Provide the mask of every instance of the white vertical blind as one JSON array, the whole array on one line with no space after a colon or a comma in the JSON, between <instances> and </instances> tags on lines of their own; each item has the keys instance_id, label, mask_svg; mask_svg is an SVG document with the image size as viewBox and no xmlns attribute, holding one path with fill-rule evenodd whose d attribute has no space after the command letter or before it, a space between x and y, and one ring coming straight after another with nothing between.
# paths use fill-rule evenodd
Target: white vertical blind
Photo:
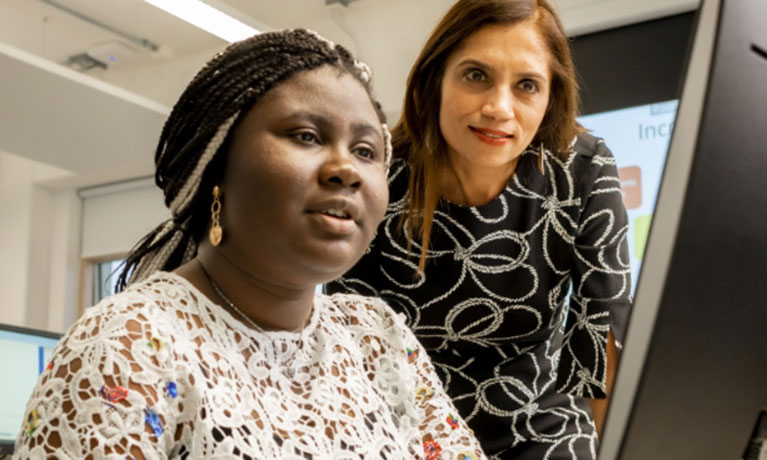
<instances>
[{"instance_id":1,"label":"white vertical blind","mask_svg":"<svg viewBox=\"0 0 767 460\"><path fill-rule=\"evenodd\" d=\"M164 205L162 192L154 183L152 177L84 189L78 192L83 201L82 249L81 256L86 259L98 259L126 254L142 237L170 216L168 209Z\"/></svg>"}]
</instances>

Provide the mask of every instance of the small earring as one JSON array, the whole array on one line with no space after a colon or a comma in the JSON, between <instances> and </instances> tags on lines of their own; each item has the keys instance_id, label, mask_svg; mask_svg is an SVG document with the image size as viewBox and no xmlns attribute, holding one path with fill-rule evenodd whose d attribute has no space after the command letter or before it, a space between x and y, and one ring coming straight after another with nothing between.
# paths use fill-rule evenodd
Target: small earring
<instances>
[{"instance_id":1,"label":"small earring","mask_svg":"<svg viewBox=\"0 0 767 460\"><path fill-rule=\"evenodd\" d=\"M538 165L539 171L540 169L541 174L544 174L544 147L542 141L539 147Z\"/></svg>"},{"instance_id":2,"label":"small earring","mask_svg":"<svg viewBox=\"0 0 767 460\"><path fill-rule=\"evenodd\" d=\"M220 210L221 212L220 191L217 185L213 189L213 201L211 205L211 227L209 233L209 241L215 248L220 244L223 236L223 230L220 224Z\"/></svg>"}]
</instances>

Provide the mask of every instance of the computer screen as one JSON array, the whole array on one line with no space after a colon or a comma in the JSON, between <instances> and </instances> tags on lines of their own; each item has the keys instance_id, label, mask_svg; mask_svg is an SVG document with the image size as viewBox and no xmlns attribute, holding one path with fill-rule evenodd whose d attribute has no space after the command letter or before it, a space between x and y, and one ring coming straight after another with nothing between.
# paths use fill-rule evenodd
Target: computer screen
<instances>
[{"instance_id":1,"label":"computer screen","mask_svg":"<svg viewBox=\"0 0 767 460\"><path fill-rule=\"evenodd\" d=\"M634 302L599 451L599 460L714 460L742 458L767 402L767 302L763 284L767 276L767 194L764 187L767 169L767 0L702 0L700 8L661 183L639 275Z\"/></svg>"},{"instance_id":2,"label":"computer screen","mask_svg":"<svg viewBox=\"0 0 767 460\"><path fill-rule=\"evenodd\" d=\"M640 269L658 191L660 184L678 103L676 99L662 102L586 115L579 118L580 123L593 134L604 139L614 156L617 164L622 193L629 220L629 231L627 236L632 277L632 296L636 288L637 278Z\"/></svg>"},{"instance_id":3,"label":"computer screen","mask_svg":"<svg viewBox=\"0 0 767 460\"><path fill-rule=\"evenodd\" d=\"M635 293L647 238L666 159L666 155L678 105L679 91L694 24L695 11L687 11L682 13L574 37L571 44L581 90L583 116L578 118L579 122L593 134L603 139L614 155L619 172L624 202L629 217L628 242L632 278L631 294Z\"/></svg>"},{"instance_id":4,"label":"computer screen","mask_svg":"<svg viewBox=\"0 0 767 460\"><path fill-rule=\"evenodd\" d=\"M39 377L51 361L53 350L60 338L59 334L36 330L5 325L0 324L0 371L4 377L0 379L0 454L7 454L12 452L13 444L23 425L26 404L36 384Z\"/></svg>"}]
</instances>

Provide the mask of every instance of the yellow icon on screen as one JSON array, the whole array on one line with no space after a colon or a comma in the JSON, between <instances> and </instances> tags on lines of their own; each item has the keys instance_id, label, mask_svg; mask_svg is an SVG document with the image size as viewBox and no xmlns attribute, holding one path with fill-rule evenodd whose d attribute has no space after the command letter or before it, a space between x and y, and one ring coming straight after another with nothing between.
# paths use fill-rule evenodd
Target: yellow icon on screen
<instances>
[{"instance_id":1,"label":"yellow icon on screen","mask_svg":"<svg viewBox=\"0 0 767 460\"><path fill-rule=\"evenodd\" d=\"M634 255L637 260L642 260L650 227L652 216L652 214L647 214L636 217L633 222L634 244Z\"/></svg>"}]
</instances>

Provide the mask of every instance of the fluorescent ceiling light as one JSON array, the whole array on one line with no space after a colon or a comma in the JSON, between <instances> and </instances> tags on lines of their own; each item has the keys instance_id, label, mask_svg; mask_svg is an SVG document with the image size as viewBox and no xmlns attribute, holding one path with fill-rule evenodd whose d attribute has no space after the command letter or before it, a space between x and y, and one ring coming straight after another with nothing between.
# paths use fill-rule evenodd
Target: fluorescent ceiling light
<instances>
[{"instance_id":1,"label":"fluorescent ceiling light","mask_svg":"<svg viewBox=\"0 0 767 460\"><path fill-rule=\"evenodd\" d=\"M222 39L230 43L246 38L258 33L258 30L246 24L199 0L144 0L148 3L173 15Z\"/></svg>"}]
</instances>

